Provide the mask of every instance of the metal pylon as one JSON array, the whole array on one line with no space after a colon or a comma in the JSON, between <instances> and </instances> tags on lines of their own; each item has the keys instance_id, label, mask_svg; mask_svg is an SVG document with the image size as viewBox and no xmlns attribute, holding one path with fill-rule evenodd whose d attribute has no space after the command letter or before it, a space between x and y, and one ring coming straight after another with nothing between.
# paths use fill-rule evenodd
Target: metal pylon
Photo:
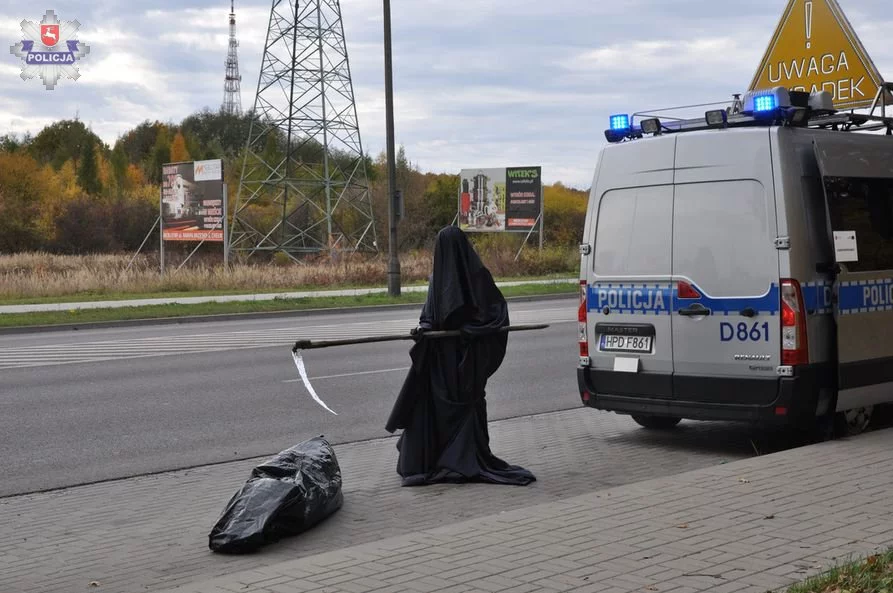
<instances>
[{"instance_id":1,"label":"metal pylon","mask_svg":"<svg viewBox=\"0 0 893 593\"><path fill-rule=\"evenodd\" d=\"M231 248L235 254L245 256L260 252L282 252L294 258L302 254L336 251L377 251L374 221L347 53L338 0L273 0L252 120L231 230Z\"/></svg>"},{"instance_id":2,"label":"metal pylon","mask_svg":"<svg viewBox=\"0 0 893 593\"><path fill-rule=\"evenodd\" d=\"M224 97L221 109L224 113L232 115L241 115L242 110L241 105L241 92L240 87L241 77L239 70L237 49L239 44L236 35L236 21L234 9L234 0L231 0L231 11L229 15L229 23L230 27L227 59L225 64L226 70L225 76Z\"/></svg>"}]
</instances>

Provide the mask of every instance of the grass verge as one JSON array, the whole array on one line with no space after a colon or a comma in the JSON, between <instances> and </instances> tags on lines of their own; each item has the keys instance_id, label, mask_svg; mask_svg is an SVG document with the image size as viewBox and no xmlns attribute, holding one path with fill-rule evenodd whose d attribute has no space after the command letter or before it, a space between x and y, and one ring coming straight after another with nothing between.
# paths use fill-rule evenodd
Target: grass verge
<instances>
[{"instance_id":1,"label":"grass verge","mask_svg":"<svg viewBox=\"0 0 893 593\"><path fill-rule=\"evenodd\" d=\"M125 307L109 309L89 309L0 315L0 327L24 327L146 319L154 319L229 314L272 312L284 312L317 309L339 309L360 306L391 305L424 303L425 293L406 293L397 298L392 298L384 294L365 295L361 296L290 299L278 299L267 301L218 302L194 304L179 304ZM577 285L571 283L537 285L533 284L501 288L505 297L538 296L561 294L576 294L579 289ZM187 296L196 296L193 292Z\"/></svg>"},{"instance_id":2,"label":"grass verge","mask_svg":"<svg viewBox=\"0 0 893 593\"><path fill-rule=\"evenodd\" d=\"M847 563L792 587L788 589L788 593L893 593L893 548L883 554L873 555L856 562Z\"/></svg>"},{"instance_id":3,"label":"grass verge","mask_svg":"<svg viewBox=\"0 0 893 593\"><path fill-rule=\"evenodd\" d=\"M190 290L147 292L100 292L88 291L70 295L18 298L0 298L0 306L36 304L136 300L162 298L204 297L255 294L265 294L295 292L358 289L370 288L370 286L352 283L330 285L304 285L285 288L224 288L213 290ZM567 274L496 278L496 282L516 282L548 280L561 280L575 276L569 273ZM428 283L421 281L403 282L403 287L423 286Z\"/></svg>"}]
</instances>

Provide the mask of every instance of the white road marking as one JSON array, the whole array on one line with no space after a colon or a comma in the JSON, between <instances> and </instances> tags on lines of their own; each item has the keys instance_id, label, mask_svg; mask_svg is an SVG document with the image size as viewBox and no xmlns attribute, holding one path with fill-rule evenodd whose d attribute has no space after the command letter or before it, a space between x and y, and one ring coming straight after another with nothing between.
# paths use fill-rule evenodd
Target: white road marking
<instances>
[{"instance_id":1,"label":"white road marking","mask_svg":"<svg viewBox=\"0 0 893 593\"><path fill-rule=\"evenodd\" d=\"M354 376L404 371L408 371L411 367L401 367L399 368L385 369L339 374L314 377L310 377L310 381L314 381L321 380L339 378ZM284 380L281 382L286 383L300 382L303 380L299 378L298 379Z\"/></svg>"},{"instance_id":2,"label":"white road marking","mask_svg":"<svg viewBox=\"0 0 893 593\"><path fill-rule=\"evenodd\" d=\"M178 335L160 336L142 338L0 348L0 370L80 363L93 363L154 357L291 346L299 339L324 340L366 337L385 334L406 334L417 324L417 316L398 319L323 325L295 326L274 329ZM576 307L552 308L511 311L512 324L555 323L571 323L576 321Z\"/></svg>"}]
</instances>

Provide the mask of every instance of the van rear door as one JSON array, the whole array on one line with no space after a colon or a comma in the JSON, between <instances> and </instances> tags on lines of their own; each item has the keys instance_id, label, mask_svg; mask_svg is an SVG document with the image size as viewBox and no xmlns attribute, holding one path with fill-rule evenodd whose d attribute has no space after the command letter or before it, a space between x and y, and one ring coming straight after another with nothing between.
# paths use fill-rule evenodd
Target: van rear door
<instances>
[{"instance_id":1,"label":"van rear door","mask_svg":"<svg viewBox=\"0 0 893 593\"><path fill-rule=\"evenodd\" d=\"M828 207L829 239L834 247L839 269L834 288L834 312L837 325L838 369L838 411L893 401L893 271L893 138L855 133L847 134L837 132L816 138L815 147Z\"/></svg>"},{"instance_id":2,"label":"van rear door","mask_svg":"<svg viewBox=\"0 0 893 593\"><path fill-rule=\"evenodd\" d=\"M673 360L671 330L671 226L673 202L673 171L676 137L661 137L646 141L613 146L603 152L596 192L597 217L590 232L594 232L594 250L589 278L587 322L590 362L598 393L618 396L644 396L670 399L672 395Z\"/></svg>"},{"instance_id":3,"label":"van rear door","mask_svg":"<svg viewBox=\"0 0 893 593\"><path fill-rule=\"evenodd\" d=\"M757 129L727 134L712 132L681 135L677 140L672 263L674 287L673 318L674 398L681 401L736 404L769 405L777 399L778 383L777 368L780 364L779 285L778 251L775 245L777 230L769 130Z\"/></svg>"}]
</instances>

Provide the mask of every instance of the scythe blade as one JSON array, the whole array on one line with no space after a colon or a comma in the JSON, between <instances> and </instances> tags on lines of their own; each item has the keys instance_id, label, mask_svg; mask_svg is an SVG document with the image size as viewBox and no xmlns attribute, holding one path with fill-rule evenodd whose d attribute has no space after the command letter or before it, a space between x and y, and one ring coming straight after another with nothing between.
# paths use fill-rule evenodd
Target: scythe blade
<instances>
[{"instance_id":1,"label":"scythe blade","mask_svg":"<svg viewBox=\"0 0 893 593\"><path fill-rule=\"evenodd\" d=\"M314 400L325 409L335 415L337 415L337 413L327 406L316 393L308 377L302 356L302 350L296 350L292 352L294 361L304 385Z\"/></svg>"}]
</instances>

